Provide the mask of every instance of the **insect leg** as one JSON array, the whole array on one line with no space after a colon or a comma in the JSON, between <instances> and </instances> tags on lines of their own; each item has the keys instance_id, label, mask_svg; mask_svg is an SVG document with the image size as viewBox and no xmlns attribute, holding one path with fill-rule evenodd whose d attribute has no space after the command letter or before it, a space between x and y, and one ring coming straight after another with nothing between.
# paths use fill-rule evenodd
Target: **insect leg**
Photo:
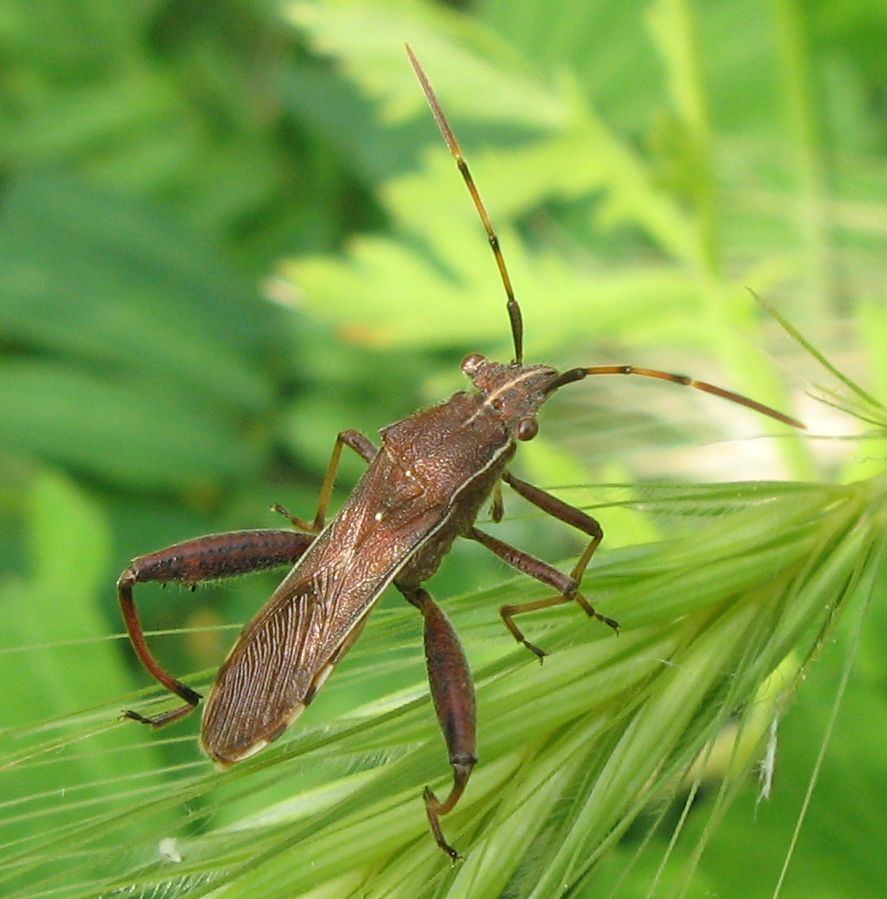
<instances>
[{"instance_id":1,"label":"insect leg","mask_svg":"<svg viewBox=\"0 0 887 899\"><path fill-rule=\"evenodd\" d=\"M454 776L452 789L446 799L441 802L427 785L424 790L423 797L430 826L437 845L455 861L460 855L445 839L438 819L452 810L460 799L476 761L476 724L474 691L470 670L457 634L443 612L422 587L409 588L398 586L405 598L422 612L424 619L424 642L428 676L435 709L446 743Z\"/></svg>"},{"instance_id":2,"label":"insect leg","mask_svg":"<svg viewBox=\"0 0 887 899\"><path fill-rule=\"evenodd\" d=\"M504 516L504 503L501 486L501 480L497 480L493 490L490 511L490 516L495 523L500 523Z\"/></svg>"},{"instance_id":3,"label":"insect leg","mask_svg":"<svg viewBox=\"0 0 887 899\"><path fill-rule=\"evenodd\" d=\"M500 607L500 613L506 626L515 638L537 656L541 661L547 653L526 639L514 620L514 616L574 601L590 616L598 619L618 632L618 623L613 619L599 614L578 590L581 574L600 542L600 536L594 537L582 557L569 575L562 572L547 563L476 528L472 528L466 535L485 546L511 566L557 590L559 595L536 601Z\"/></svg>"},{"instance_id":4,"label":"insect leg","mask_svg":"<svg viewBox=\"0 0 887 899\"><path fill-rule=\"evenodd\" d=\"M157 681L185 701L185 705L151 717L129 710L123 712L124 717L157 727L163 726L183 718L197 706L201 695L166 672L151 654L146 642L133 596L134 584L148 582L177 583L192 587L203 581L224 579L275 567L294 564L314 540L313 536L286 530L246 530L205 536L186 541L136 558L120 576L117 583L118 596L129 637L142 664Z\"/></svg>"},{"instance_id":5,"label":"insect leg","mask_svg":"<svg viewBox=\"0 0 887 899\"><path fill-rule=\"evenodd\" d=\"M372 462L378 451L369 439L356 430L351 429L338 433L320 492L317 509L313 523L294 515L282 505L274 504L271 509L285 516L296 528L316 535L323 529L327 509L337 474L343 445L349 446L368 463Z\"/></svg>"},{"instance_id":6,"label":"insect leg","mask_svg":"<svg viewBox=\"0 0 887 899\"><path fill-rule=\"evenodd\" d=\"M580 583L585 570L597 548L603 539L603 531L598 521L586 513L562 501L546 491L518 478L506 471L502 476L502 480L509 484L522 497L554 517L589 535L592 539L571 572L571 577Z\"/></svg>"}]
</instances>

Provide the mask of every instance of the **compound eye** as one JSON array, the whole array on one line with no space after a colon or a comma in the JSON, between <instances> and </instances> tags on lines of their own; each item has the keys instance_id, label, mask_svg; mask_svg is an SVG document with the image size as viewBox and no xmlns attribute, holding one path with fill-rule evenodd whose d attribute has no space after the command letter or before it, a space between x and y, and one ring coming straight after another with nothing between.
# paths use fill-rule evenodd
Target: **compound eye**
<instances>
[{"instance_id":1,"label":"compound eye","mask_svg":"<svg viewBox=\"0 0 887 899\"><path fill-rule=\"evenodd\" d=\"M484 356L478 353L471 353L462 360L461 369L466 375L471 376L475 375L486 361Z\"/></svg>"},{"instance_id":2,"label":"compound eye","mask_svg":"<svg viewBox=\"0 0 887 899\"><path fill-rule=\"evenodd\" d=\"M522 419L518 424L516 435L518 440L527 441L535 437L538 432L538 423L532 418Z\"/></svg>"}]
</instances>

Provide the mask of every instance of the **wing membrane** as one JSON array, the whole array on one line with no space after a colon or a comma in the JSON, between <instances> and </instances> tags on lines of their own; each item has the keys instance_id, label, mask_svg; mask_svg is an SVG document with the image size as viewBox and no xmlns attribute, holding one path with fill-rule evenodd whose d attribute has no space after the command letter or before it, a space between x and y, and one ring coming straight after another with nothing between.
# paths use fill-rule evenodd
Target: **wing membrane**
<instances>
[{"instance_id":1,"label":"wing membrane","mask_svg":"<svg viewBox=\"0 0 887 899\"><path fill-rule=\"evenodd\" d=\"M241 636L221 669L205 708L202 732L203 748L218 764L227 765L256 753L282 733L306 707L340 657L355 640L369 611L415 549L441 521L441 508L423 498L423 492L407 478L400 477L389 460L379 459L332 523L315 541ZM372 477L382 478L388 486L384 502L370 502Z\"/></svg>"},{"instance_id":2,"label":"wing membrane","mask_svg":"<svg viewBox=\"0 0 887 899\"><path fill-rule=\"evenodd\" d=\"M269 605L244 633L219 673L216 684L204 710L203 745L208 754L220 764L231 763L257 752L281 733L303 710L318 668L315 656L316 636L326 628L324 606L307 588Z\"/></svg>"}]
</instances>

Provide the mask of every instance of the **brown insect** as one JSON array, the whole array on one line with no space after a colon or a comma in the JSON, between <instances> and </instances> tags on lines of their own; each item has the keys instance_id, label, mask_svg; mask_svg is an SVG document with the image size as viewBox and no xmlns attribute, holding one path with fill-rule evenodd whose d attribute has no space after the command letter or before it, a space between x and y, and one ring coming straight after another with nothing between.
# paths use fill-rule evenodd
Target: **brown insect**
<instances>
[{"instance_id":1,"label":"brown insect","mask_svg":"<svg viewBox=\"0 0 887 899\"><path fill-rule=\"evenodd\" d=\"M423 614L425 651L431 692L454 774L452 789L442 802L427 786L422 797L436 843L455 860L459 855L444 838L439 819L457 806L475 763L475 704L471 674L455 630L422 584L435 572L457 536L477 541L515 568L553 588L553 597L500 608L500 614L511 635L542 660L544 651L527 640L515 621L516 616L571 601L616 631L618 622L597 612L579 590L586 567L603 538L597 520L507 471L518 442L535 437L539 407L561 387L592 375L637 375L665 380L709 392L801 429L801 422L738 394L691 378L650 369L611 365L574 368L561 372L548 366L523 363L521 315L494 229L455 138L419 62L407 46L409 58L483 222L504 285L514 347L514 362L498 363L470 353L461 364L475 388L383 428L381 449L355 430L342 431L336 439L313 521L303 520L276 506L298 530L251 530L199 537L135 559L118 579L118 593L128 631L138 657L156 680L185 701L183 705L150 717L128 710L125 717L157 727L182 719L198 705L201 695L166 672L148 650L133 599L134 584L151 581L193 585L283 565L294 566L258 615L247 625L221 668L205 705L202 727L202 748L222 768L255 754L282 734L310 703L338 661L354 643L385 588L391 583ZM569 575L473 526L479 510L492 496L492 518L502 518L501 481L537 507L586 534L591 540ZM343 446L353 449L370 466L336 516L326 525L326 515Z\"/></svg>"}]
</instances>

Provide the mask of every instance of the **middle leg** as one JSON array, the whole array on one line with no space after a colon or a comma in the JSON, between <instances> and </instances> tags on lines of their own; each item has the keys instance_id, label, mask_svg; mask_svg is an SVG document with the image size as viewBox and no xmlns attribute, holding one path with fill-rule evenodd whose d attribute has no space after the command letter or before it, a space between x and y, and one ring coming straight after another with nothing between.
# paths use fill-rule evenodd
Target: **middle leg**
<instances>
[{"instance_id":1,"label":"middle leg","mask_svg":"<svg viewBox=\"0 0 887 899\"><path fill-rule=\"evenodd\" d=\"M423 588L396 585L406 599L420 610L424 619L424 640L427 670L432 697L439 722L446 743L453 772L453 785L446 799L441 802L427 785L423 793L427 816L436 844L455 861L460 855L445 839L438 819L456 806L465 788L476 760L476 722L474 688L469 667L456 632L443 612Z\"/></svg>"},{"instance_id":2,"label":"middle leg","mask_svg":"<svg viewBox=\"0 0 887 899\"><path fill-rule=\"evenodd\" d=\"M368 463L372 462L378 451L371 441L357 430L349 429L338 433L318 499L318 505L314 519L310 522L293 514L283 505L276 503L271 508L285 517L298 529L314 535L319 534L324 527L326 514L337 474L343 446L349 446Z\"/></svg>"}]
</instances>

